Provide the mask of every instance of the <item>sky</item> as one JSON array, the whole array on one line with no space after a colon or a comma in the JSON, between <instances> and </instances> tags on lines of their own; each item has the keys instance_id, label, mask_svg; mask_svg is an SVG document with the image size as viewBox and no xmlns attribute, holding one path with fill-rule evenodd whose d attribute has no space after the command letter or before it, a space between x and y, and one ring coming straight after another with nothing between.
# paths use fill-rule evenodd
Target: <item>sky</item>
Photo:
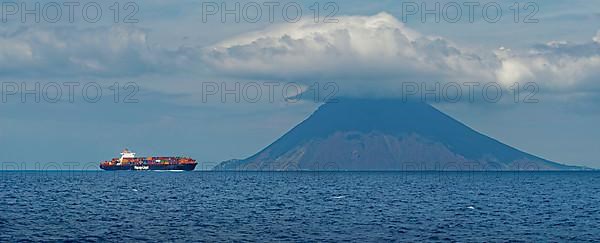
<instances>
[{"instance_id":1,"label":"sky","mask_svg":"<svg viewBox=\"0 0 600 243\"><path fill-rule=\"evenodd\" d=\"M207 167L224 160L247 157L260 150L307 117L328 97L398 98L413 95L408 88L417 86L421 92L431 86L438 92L459 86L463 98L456 102L439 93L440 100L430 99L436 107L478 131L525 151L561 163L600 168L598 154L600 131L599 85L600 55L600 5L588 0L558 1L316 1L191 1L146 0L142 1L82 1L76 6L55 5L52 1L2 1L0 21L0 161L13 162L28 169L57 162L95 163L115 157L125 146L143 155L188 155L200 161ZM501 90L503 95L497 100L483 95L483 87ZM465 83L477 83L473 99L464 98L470 94Z\"/></svg>"}]
</instances>

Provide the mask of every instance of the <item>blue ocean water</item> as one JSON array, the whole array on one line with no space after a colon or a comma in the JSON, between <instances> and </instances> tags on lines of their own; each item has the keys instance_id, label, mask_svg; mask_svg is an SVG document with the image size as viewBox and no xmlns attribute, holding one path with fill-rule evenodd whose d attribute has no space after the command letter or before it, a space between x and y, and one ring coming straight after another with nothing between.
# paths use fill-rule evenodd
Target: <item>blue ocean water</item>
<instances>
[{"instance_id":1,"label":"blue ocean water","mask_svg":"<svg viewBox=\"0 0 600 243\"><path fill-rule=\"evenodd\" d=\"M216 172L66 172L0 172L0 242L31 241L153 241L157 242L220 241L380 241L505 241L513 240L532 241L573 241L600 240L600 172L489 172L485 173L465 172L334 172L284 172L280 173Z\"/></svg>"}]
</instances>

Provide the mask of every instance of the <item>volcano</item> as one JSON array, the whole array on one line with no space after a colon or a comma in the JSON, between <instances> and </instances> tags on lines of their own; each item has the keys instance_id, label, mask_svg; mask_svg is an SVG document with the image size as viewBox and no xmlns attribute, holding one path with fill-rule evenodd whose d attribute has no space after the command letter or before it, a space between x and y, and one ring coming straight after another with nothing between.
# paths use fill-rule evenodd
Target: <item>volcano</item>
<instances>
[{"instance_id":1,"label":"volcano","mask_svg":"<svg viewBox=\"0 0 600 243\"><path fill-rule=\"evenodd\" d=\"M270 145L254 155L242 160L231 160L220 163L214 170L281 171L447 171L560 170L576 170L578 167L559 164L524 152L495 140L472 129L426 103L393 99L340 99L321 106L309 117Z\"/></svg>"}]
</instances>

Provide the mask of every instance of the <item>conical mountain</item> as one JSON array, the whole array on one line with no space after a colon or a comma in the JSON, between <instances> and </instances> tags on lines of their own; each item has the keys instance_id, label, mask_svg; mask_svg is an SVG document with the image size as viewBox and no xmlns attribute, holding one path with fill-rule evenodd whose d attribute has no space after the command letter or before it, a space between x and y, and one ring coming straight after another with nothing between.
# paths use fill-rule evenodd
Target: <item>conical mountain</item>
<instances>
[{"instance_id":1,"label":"conical mountain","mask_svg":"<svg viewBox=\"0 0 600 243\"><path fill-rule=\"evenodd\" d=\"M339 101L324 104L308 118L263 150L246 159L226 161L217 166L214 170L339 170L343 171L388 170L410 171L415 170L443 170L447 171L482 170L571 170L579 167L561 165L524 152L509 146L476 131L443 113L427 103L411 102L395 99L340 99Z\"/></svg>"}]
</instances>

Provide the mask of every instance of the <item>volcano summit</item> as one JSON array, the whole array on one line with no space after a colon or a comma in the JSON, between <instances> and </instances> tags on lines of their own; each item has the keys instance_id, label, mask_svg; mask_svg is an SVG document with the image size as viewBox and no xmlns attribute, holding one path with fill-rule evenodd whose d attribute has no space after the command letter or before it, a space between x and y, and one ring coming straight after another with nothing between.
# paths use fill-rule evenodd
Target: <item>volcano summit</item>
<instances>
[{"instance_id":1,"label":"volcano summit","mask_svg":"<svg viewBox=\"0 0 600 243\"><path fill-rule=\"evenodd\" d=\"M428 104L420 102L411 102L395 99L340 99L337 103L325 103L309 117L273 143L254 155L242 160L231 160L223 162L213 169L218 170L242 170L271 171L288 170L329 171L333 170L348 171L422 171L426 170L441 171L552 170L574 170L580 167L563 165L529 154L495 140L474 130L445 114Z\"/></svg>"}]
</instances>

